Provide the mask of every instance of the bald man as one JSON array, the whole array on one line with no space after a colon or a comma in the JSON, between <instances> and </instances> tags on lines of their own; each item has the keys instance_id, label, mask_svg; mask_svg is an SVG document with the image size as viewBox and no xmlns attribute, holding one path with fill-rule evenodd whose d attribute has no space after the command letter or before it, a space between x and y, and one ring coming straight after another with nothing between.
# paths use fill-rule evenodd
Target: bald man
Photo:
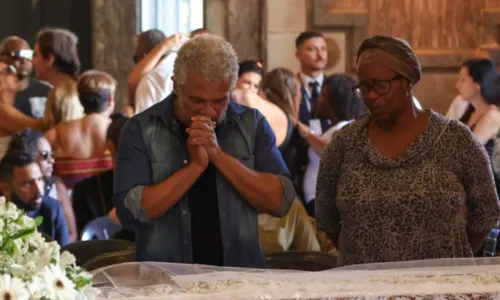
<instances>
[{"instance_id":1,"label":"bald man","mask_svg":"<svg viewBox=\"0 0 500 300\"><path fill-rule=\"evenodd\" d=\"M30 76L33 70L32 57L33 59L33 52L26 41L16 36L12 36L7 38L0 43L0 61L13 66L17 69L20 89L15 98L15 107L24 114L36 118L41 118L44 114L45 106L48 94L51 88L50 86Z\"/></svg>"}]
</instances>

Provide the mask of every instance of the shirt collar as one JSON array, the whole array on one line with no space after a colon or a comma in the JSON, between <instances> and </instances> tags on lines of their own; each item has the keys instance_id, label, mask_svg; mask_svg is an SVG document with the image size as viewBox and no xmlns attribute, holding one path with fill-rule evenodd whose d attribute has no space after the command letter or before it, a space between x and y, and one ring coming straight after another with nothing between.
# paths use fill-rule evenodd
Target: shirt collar
<instances>
[{"instance_id":1,"label":"shirt collar","mask_svg":"<svg viewBox=\"0 0 500 300\"><path fill-rule=\"evenodd\" d=\"M316 78L311 78L313 77L308 76L301 72L302 73L299 73L300 80L301 80L304 86L309 86L309 83L314 81L318 82L319 86L322 86L323 84L324 78L324 74L323 72L319 74Z\"/></svg>"}]
</instances>

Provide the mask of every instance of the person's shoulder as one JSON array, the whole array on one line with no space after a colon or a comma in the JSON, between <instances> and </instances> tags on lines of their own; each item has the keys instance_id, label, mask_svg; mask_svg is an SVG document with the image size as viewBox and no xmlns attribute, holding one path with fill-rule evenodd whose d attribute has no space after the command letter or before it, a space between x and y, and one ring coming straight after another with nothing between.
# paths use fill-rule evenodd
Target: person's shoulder
<instances>
[{"instance_id":1,"label":"person's shoulder","mask_svg":"<svg viewBox=\"0 0 500 300\"><path fill-rule=\"evenodd\" d=\"M51 215L55 214L60 207L61 209L61 205L59 201L58 200L47 195L44 195L42 199L42 205L46 207L50 212Z\"/></svg>"},{"instance_id":2,"label":"person's shoulder","mask_svg":"<svg viewBox=\"0 0 500 300\"><path fill-rule=\"evenodd\" d=\"M358 137L361 130L367 126L371 118L371 114L366 114L362 116L358 119L358 120L347 123L334 133L333 136L338 139L343 139L347 140L356 137Z\"/></svg>"},{"instance_id":3,"label":"person's shoulder","mask_svg":"<svg viewBox=\"0 0 500 300\"><path fill-rule=\"evenodd\" d=\"M447 117L443 115L432 111L432 124L436 133L443 137L458 147L465 148L461 150L470 150L470 145L481 146L479 142L475 137L473 133L469 127L465 124L458 120L452 119Z\"/></svg>"},{"instance_id":4,"label":"person's shoulder","mask_svg":"<svg viewBox=\"0 0 500 300\"><path fill-rule=\"evenodd\" d=\"M35 78L31 78L30 81L30 88L46 92L48 94L49 91L53 88L50 84L43 81L41 81Z\"/></svg>"},{"instance_id":5,"label":"person's shoulder","mask_svg":"<svg viewBox=\"0 0 500 300\"><path fill-rule=\"evenodd\" d=\"M490 105L490 106L484 117L487 118L488 118L489 123L500 124L500 111L498 107L494 105Z\"/></svg>"}]
</instances>

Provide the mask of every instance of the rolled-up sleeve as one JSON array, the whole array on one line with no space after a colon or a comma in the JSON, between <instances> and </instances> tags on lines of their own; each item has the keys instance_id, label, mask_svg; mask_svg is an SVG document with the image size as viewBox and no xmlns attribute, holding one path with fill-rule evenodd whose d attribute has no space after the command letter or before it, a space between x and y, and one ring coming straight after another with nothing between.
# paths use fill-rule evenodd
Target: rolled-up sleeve
<instances>
[{"instance_id":1,"label":"rolled-up sleeve","mask_svg":"<svg viewBox=\"0 0 500 300\"><path fill-rule=\"evenodd\" d=\"M280 180L283 190L283 196L280 211L277 215L278 217L283 216L289 211L295 197L295 190L291 180L289 170L288 170L280 152L276 146L276 141L275 136L270 126L264 117L258 113L258 126L256 132L256 136L254 152L255 162L255 169L260 172L273 174L277 175Z\"/></svg>"},{"instance_id":2,"label":"rolled-up sleeve","mask_svg":"<svg viewBox=\"0 0 500 300\"><path fill-rule=\"evenodd\" d=\"M151 166L147 149L142 136L138 120L133 118L124 127L119 143L117 154L114 178L114 189L113 202L116 208L117 215L123 227L130 230L134 230L137 222L146 222L150 221L142 206L142 195L145 186L152 185L152 175Z\"/></svg>"}]
</instances>

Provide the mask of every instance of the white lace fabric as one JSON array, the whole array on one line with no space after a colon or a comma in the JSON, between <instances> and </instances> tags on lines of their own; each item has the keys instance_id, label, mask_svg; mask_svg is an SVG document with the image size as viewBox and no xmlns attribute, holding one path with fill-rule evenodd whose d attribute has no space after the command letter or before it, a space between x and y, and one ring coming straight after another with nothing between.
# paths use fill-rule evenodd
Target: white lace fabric
<instances>
[{"instance_id":1,"label":"white lace fabric","mask_svg":"<svg viewBox=\"0 0 500 300\"><path fill-rule=\"evenodd\" d=\"M166 299L182 300L227 299L241 300L260 299L276 300L295 299L387 299L395 297L399 299L475 299L479 297L490 299L500 299L500 258L478 258L474 259L444 259L354 266L319 272L312 272L227 268L193 265L148 262L119 264L94 271L94 284L101 292L97 299L121 299L125 300Z\"/></svg>"}]
</instances>

